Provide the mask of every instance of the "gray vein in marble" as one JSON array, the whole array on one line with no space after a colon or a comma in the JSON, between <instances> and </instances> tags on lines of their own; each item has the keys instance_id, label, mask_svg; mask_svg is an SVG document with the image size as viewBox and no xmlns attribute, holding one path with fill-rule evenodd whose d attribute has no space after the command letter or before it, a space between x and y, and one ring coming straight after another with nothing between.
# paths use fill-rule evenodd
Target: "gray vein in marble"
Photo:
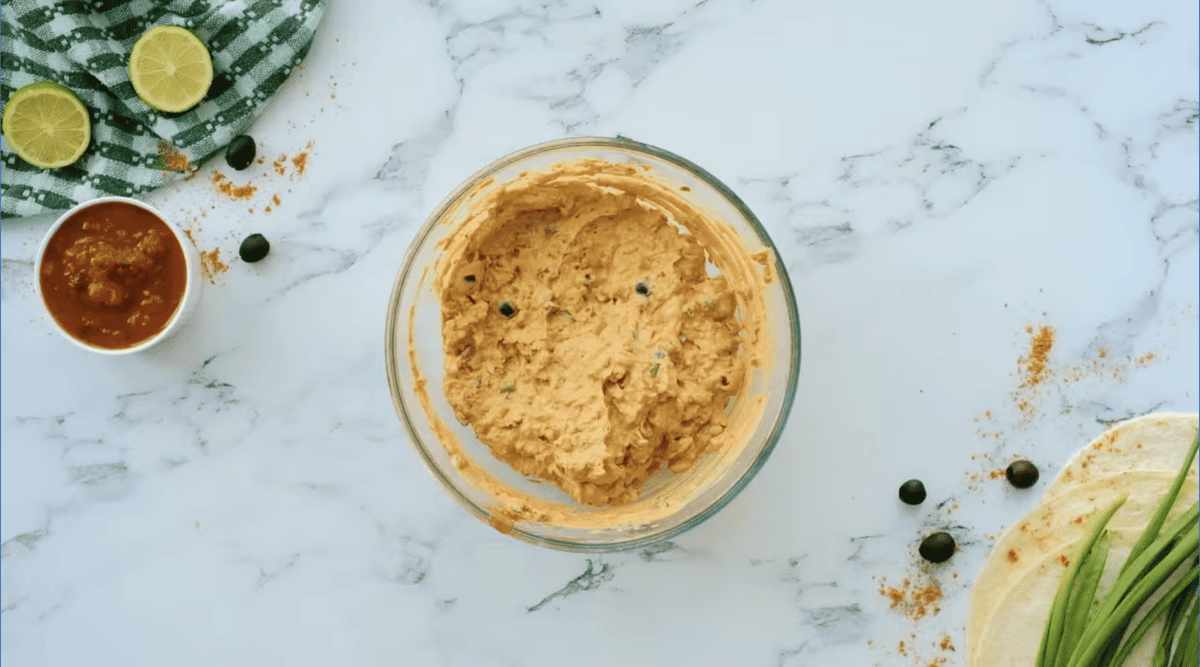
<instances>
[{"instance_id":1,"label":"gray vein in marble","mask_svg":"<svg viewBox=\"0 0 1200 667\"><path fill-rule=\"evenodd\" d=\"M1157 289L1151 289L1142 299L1097 327L1095 336L1085 349L1089 355L1094 354L1101 349L1107 349L1109 353L1118 356L1132 355L1135 338L1152 322L1159 311L1160 301ZM1165 274L1158 284L1159 289L1165 279Z\"/></svg>"},{"instance_id":2,"label":"gray vein in marble","mask_svg":"<svg viewBox=\"0 0 1200 667\"><path fill-rule=\"evenodd\" d=\"M1008 57L1013 50L1027 43L1045 40L1063 30L1063 26L1059 20L1057 14L1046 0L1038 0L1038 4L1044 11L1046 16L1049 20L1049 27L1043 31L1031 36L1008 41L1000 45L999 52L981 71L977 81L980 89L997 82L991 78L1001 63Z\"/></svg>"},{"instance_id":3,"label":"gray vein in marble","mask_svg":"<svg viewBox=\"0 0 1200 667\"><path fill-rule=\"evenodd\" d=\"M347 490L343 485L311 482L302 482L296 486L307 490L318 496L326 498L339 498L345 495Z\"/></svg>"},{"instance_id":4,"label":"gray vein in marble","mask_svg":"<svg viewBox=\"0 0 1200 667\"><path fill-rule=\"evenodd\" d=\"M260 566L258 576L256 580L253 592L257 593L274 580L288 573L295 565L301 554L299 553L294 553L285 560L280 561L277 565L268 569Z\"/></svg>"},{"instance_id":5,"label":"gray vein in marble","mask_svg":"<svg viewBox=\"0 0 1200 667\"><path fill-rule=\"evenodd\" d=\"M513 34L545 42L548 38L545 34L550 26L558 25L575 20L589 20L599 18L599 11L594 9L580 13L570 12L572 3L559 1L543 3L540 12L520 8L474 23L462 20L456 15L450 15L445 3L435 1L430 4L449 23L446 40L449 55L454 63L456 73L464 79L480 69L515 51L509 36Z\"/></svg>"},{"instance_id":6,"label":"gray vein in marble","mask_svg":"<svg viewBox=\"0 0 1200 667\"><path fill-rule=\"evenodd\" d=\"M1128 411L1122 416L1106 419L1096 415L1095 422L1104 426L1107 428L1130 419L1159 411L1166 403L1165 401L1160 401L1149 407L1138 410ZM1109 406L1099 403L1092 403L1091 406L1112 413L1116 411Z\"/></svg>"},{"instance_id":7,"label":"gray vein in marble","mask_svg":"<svg viewBox=\"0 0 1200 667\"><path fill-rule=\"evenodd\" d=\"M803 643L795 648L781 650L775 665L777 667L787 667L790 665L797 665L801 663L793 663L791 658L796 658L801 655L808 645L807 643Z\"/></svg>"},{"instance_id":8,"label":"gray vein in marble","mask_svg":"<svg viewBox=\"0 0 1200 667\"><path fill-rule=\"evenodd\" d=\"M808 553L802 555L788 558L783 573L779 576L779 581L784 582L801 582L799 567L800 563L808 557Z\"/></svg>"},{"instance_id":9,"label":"gray vein in marble","mask_svg":"<svg viewBox=\"0 0 1200 667\"><path fill-rule=\"evenodd\" d=\"M553 112L554 119L568 135L593 131L602 116L586 99L590 88L610 67L620 67L628 77L631 88L636 88L658 67L679 52L685 41L688 28L679 26L678 22L706 3L702 2L682 11L674 20L653 24L615 25L597 8L577 13L571 3L544 3L541 13L518 9L474 23L451 16L446 39L447 51L460 84L460 96L480 70L499 62L519 49L514 40L525 39L556 48L573 46L563 41L574 37L560 37L560 30L581 21L599 21L602 27L596 30L602 37L580 53L582 57L574 66L564 66L552 75L531 76L516 73L520 81L513 87L517 96L538 102ZM433 3L440 13L450 13L442 3Z\"/></svg>"},{"instance_id":10,"label":"gray vein in marble","mask_svg":"<svg viewBox=\"0 0 1200 667\"><path fill-rule=\"evenodd\" d=\"M20 534L0 544L0 558L6 558L13 554L18 545L24 549L30 551L35 550L37 542L46 537L50 534L49 522L45 526L36 530Z\"/></svg>"},{"instance_id":11,"label":"gray vein in marble","mask_svg":"<svg viewBox=\"0 0 1200 667\"><path fill-rule=\"evenodd\" d=\"M860 536L850 538L850 542L854 547L854 551L845 559L848 561L856 561L860 559L867 540L878 539L886 536L877 534L875 535Z\"/></svg>"},{"instance_id":12,"label":"gray vein in marble","mask_svg":"<svg viewBox=\"0 0 1200 667\"><path fill-rule=\"evenodd\" d=\"M1179 204L1159 204L1156 211L1150 218L1151 231L1160 246L1160 253L1168 263L1172 256L1192 245L1200 235L1200 200L1195 199Z\"/></svg>"},{"instance_id":13,"label":"gray vein in marble","mask_svg":"<svg viewBox=\"0 0 1200 667\"><path fill-rule=\"evenodd\" d=\"M1086 26L1090 32L1095 33L1097 37L1086 35L1085 40L1088 44L1100 46L1123 40L1129 37L1138 37L1156 25L1161 25L1160 21L1151 21L1143 27L1135 31L1127 33L1119 30L1111 29L1107 29L1088 22L1082 22L1081 25ZM1141 45L1145 45L1145 40L1138 40Z\"/></svg>"},{"instance_id":14,"label":"gray vein in marble","mask_svg":"<svg viewBox=\"0 0 1200 667\"><path fill-rule=\"evenodd\" d=\"M453 109L447 109L443 115L423 130L410 138L393 146L392 154L376 175L376 179L392 181L397 187L403 190L417 191L423 186L428 177L429 163L451 135L454 129Z\"/></svg>"},{"instance_id":15,"label":"gray vein in marble","mask_svg":"<svg viewBox=\"0 0 1200 667\"><path fill-rule=\"evenodd\" d=\"M940 123L945 119L962 117L969 109L962 108L927 122L904 147L893 146L840 158L840 167L832 179L820 173L796 172L776 177L739 179L745 191L754 191L779 208L795 243L809 250L804 266L846 262L859 256L866 250L868 238L880 232L893 234L901 232L919 221L942 218L965 208L984 190L1019 167L1023 159L1019 154L993 160L979 160L970 156L942 134ZM915 192L917 203L913 208L894 207L884 215L878 212L868 215L875 202L895 197L889 192L898 186ZM801 199L801 193L830 192L822 199ZM789 269L800 263L797 258L789 258Z\"/></svg>"},{"instance_id":16,"label":"gray vein in marble","mask_svg":"<svg viewBox=\"0 0 1200 667\"><path fill-rule=\"evenodd\" d=\"M821 631L822 637L827 643L838 644L857 642L863 638L865 631L865 626L869 621L859 604L853 603L848 605L823 607L807 610L808 622Z\"/></svg>"},{"instance_id":17,"label":"gray vein in marble","mask_svg":"<svg viewBox=\"0 0 1200 667\"><path fill-rule=\"evenodd\" d=\"M381 524L377 523L377 529L380 535L380 545L383 552L383 565L388 581L406 585L417 585L424 581L430 574L435 553L438 545L434 542L417 540L407 535L397 535Z\"/></svg>"},{"instance_id":18,"label":"gray vein in marble","mask_svg":"<svg viewBox=\"0 0 1200 667\"><path fill-rule=\"evenodd\" d=\"M674 25L671 21L660 25L627 27L625 37L626 51L620 61L620 65L632 79L634 88L641 83L655 67L674 55L682 48L683 39L681 34L666 31Z\"/></svg>"},{"instance_id":19,"label":"gray vein in marble","mask_svg":"<svg viewBox=\"0 0 1200 667\"><path fill-rule=\"evenodd\" d=\"M587 567L584 573L573 579L562 588L547 596L536 604L527 608L527 613L536 612L554 600L597 589L615 577L614 566L588 558L587 561Z\"/></svg>"},{"instance_id":20,"label":"gray vein in marble","mask_svg":"<svg viewBox=\"0 0 1200 667\"><path fill-rule=\"evenodd\" d=\"M692 557L692 553L688 550L671 541L664 541L648 546L637 552L638 557L645 562L665 562L687 560Z\"/></svg>"},{"instance_id":21,"label":"gray vein in marble","mask_svg":"<svg viewBox=\"0 0 1200 667\"><path fill-rule=\"evenodd\" d=\"M306 265L319 265L318 269L304 272L262 301L259 306L264 306L282 297L293 290L315 279L341 274L353 267L361 255L360 251L352 250L342 250L309 244L301 244L293 241L289 243L292 252L304 255ZM319 261L328 256L328 261Z\"/></svg>"}]
</instances>

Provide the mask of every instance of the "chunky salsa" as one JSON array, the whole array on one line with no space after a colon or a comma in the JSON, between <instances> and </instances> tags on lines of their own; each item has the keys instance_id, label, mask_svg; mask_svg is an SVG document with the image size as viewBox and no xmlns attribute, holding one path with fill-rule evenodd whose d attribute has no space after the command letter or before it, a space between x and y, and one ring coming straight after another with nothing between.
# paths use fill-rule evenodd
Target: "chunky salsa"
<instances>
[{"instance_id":1,"label":"chunky salsa","mask_svg":"<svg viewBox=\"0 0 1200 667\"><path fill-rule=\"evenodd\" d=\"M171 229L153 213L137 206L122 202L106 202L80 210L63 223L50 240L42 260L40 283L47 308L56 321L70 334L84 343L107 349L121 349L135 346L159 333L165 328L184 296L187 272L183 249Z\"/></svg>"}]
</instances>

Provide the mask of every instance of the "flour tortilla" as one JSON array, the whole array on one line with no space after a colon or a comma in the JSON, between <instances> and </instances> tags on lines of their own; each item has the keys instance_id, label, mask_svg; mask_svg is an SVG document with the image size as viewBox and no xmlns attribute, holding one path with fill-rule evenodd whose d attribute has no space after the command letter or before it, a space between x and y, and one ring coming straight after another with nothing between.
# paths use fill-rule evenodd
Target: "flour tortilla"
<instances>
[{"instance_id":1,"label":"flour tortilla","mask_svg":"<svg viewBox=\"0 0 1200 667\"><path fill-rule=\"evenodd\" d=\"M1106 507L1124 493L1131 494L1107 525L1111 529L1129 531L1138 536L1157 509L1163 495L1169 490L1176 473L1133 471L1108 476L1077 487L1070 493L1055 496L1044 502L1006 531L999 539L974 584L967 623L967 643L969 651L977 648L985 627L1001 603L1001 593L1009 589L1047 556L1084 537L1087 523L1094 513ZM1166 521L1166 525L1183 513L1200 497L1200 485L1194 480L1187 480Z\"/></svg>"},{"instance_id":2,"label":"flour tortilla","mask_svg":"<svg viewBox=\"0 0 1200 667\"><path fill-rule=\"evenodd\" d=\"M1008 589L999 602L1000 610L987 625L978 645L968 656L968 664L977 667L1029 667L1034 664L1058 585L1066 569L1063 558L1069 558L1077 543L1073 542L1061 546L1043 557ZM1112 544L1096 596L1101 599L1112 587L1122 566L1141 533L1140 529L1113 529L1108 532ZM1129 665L1150 665L1163 624L1160 619L1151 627L1125 663ZM1165 582L1163 589L1169 589L1186 571L1181 568ZM1161 597L1162 592L1148 600L1147 605L1154 605ZM1131 626L1139 623L1144 614L1140 613L1131 620Z\"/></svg>"},{"instance_id":3,"label":"flour tortilla","mask_svg":"<svg viewBox=\"0 0 1200 667\"><path fill-rule=\"evenodd\" d=\"M1112 474L1134 470L1150 470L1163 471L1173 475L1177 474L1190 445L1200 427L1200 415L1193 413L1157 413L1136 418L1122 423L1108 430L1075 455L1062 469L1043 494L1043 501L1077 486ZM1197 480L1199 457L1192 462L1189 478Z\"/></svg>"},{"instance_id":4,"label":"flour tortilla","mask_svg":"<svg viewBox=\"0 0 1200 667\"><path fill-rule=\"evenodd\" d=\"M1136 540L1176 476L1200 424L1197 414L1164 413L1143 417L1120 424L1093 441L1069 461L1042 497L1041 504L1002 535L974 583L967 623L968 666L1031 665L1063 570L1051 565L1083 536L1088 518L1124 493L1130 493L1129 499L1108 524L1115 542L1109 563L1122 564L1133 542L1122 543L1128 533ZM1200 495L1195 462L1165 525L1197 501ZM1031 641L1033 654L1023 650L1026 640Z\"/></svg>"}]
</instances>

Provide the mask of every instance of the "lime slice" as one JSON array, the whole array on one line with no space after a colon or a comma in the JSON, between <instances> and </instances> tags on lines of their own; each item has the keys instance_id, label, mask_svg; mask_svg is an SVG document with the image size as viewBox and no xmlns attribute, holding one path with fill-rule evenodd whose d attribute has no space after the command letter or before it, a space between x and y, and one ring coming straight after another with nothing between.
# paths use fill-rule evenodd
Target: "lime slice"
<instances>
[{"instance_id":1,"label":"lime slice","mask_svg":"<svg viewBox=\"0 0 1200 667\"><path fill-rule=\"evenodd\" d=\"M87 109L71 89L51 81L41 81L26 85L14 92L3 108L2 119L2 132L12 149L22 158L34 166L45 169L59 168L74 163L85 151L90 141L90 122Z\"/></svg>"},{"instance_id":2,"label":"lime slice","mask_svg":"<svg viewBox=\"0 0 1200 667\"><path fill-rule=\"evenodd\" d=\"M198 104L207 93L213 78L213 65L208 49L202 40L189 30L178 26L156 26L146 31L134 45L129 58L129 76L135 90L141 99L150 107L164 112L183 112Z\"/></svg>"}]
</instances>

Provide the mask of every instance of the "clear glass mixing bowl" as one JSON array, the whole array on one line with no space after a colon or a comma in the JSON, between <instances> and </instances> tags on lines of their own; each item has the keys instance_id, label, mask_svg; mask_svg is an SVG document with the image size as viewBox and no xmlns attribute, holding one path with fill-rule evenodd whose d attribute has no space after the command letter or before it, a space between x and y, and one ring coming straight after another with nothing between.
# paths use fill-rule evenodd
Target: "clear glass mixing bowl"
<instances>
[{"instance_id":1,"label":"clear glass mixing bowl","mask_svg":"<svg viewBox=\"0 0 1200 667\"><path fill-rule=\"evenodd\" d=\"M675 536L703 522L731 501L766 462L781 435L795 398L800 360L800 330L796 304L786 269L766 231L750 209L728 188L704 169L667 151L631 140L587 137L557 140L522 149L483 168L452 193L431 215L418 232L404 260L393 289L386 321L385 344L386 369L396 411L430 472L460 504L482 520L520 539L557 549L580 552L601 552L637 548ZM776 279L765 288L766 335L770 338L771 359L752 375L749 396L761 395L761 404L732 406L733 417L741 410L761 411L750 439L726 454L706 453L687 473L661 471L646 482L637 501L617 507L599 508L580 505L549 482L519 474L506 463L496 458L470 427L459 423L443 391L444 362L440 300L433 286L441 242L463 221L474 202L523 173L586 158L650 167L644 174L686 195L690 204L711 218L732 225L749 252L770 249ZM454 434L471 460L495 480L528 497L563 508L564 521L525 520L501 499L475 484L457 467L436 434L439 428ZM685 499L662 506L665 492L688 488ZM428 399L428 409L422 406L421 393Z\"/></svg>"}]
</instances>

